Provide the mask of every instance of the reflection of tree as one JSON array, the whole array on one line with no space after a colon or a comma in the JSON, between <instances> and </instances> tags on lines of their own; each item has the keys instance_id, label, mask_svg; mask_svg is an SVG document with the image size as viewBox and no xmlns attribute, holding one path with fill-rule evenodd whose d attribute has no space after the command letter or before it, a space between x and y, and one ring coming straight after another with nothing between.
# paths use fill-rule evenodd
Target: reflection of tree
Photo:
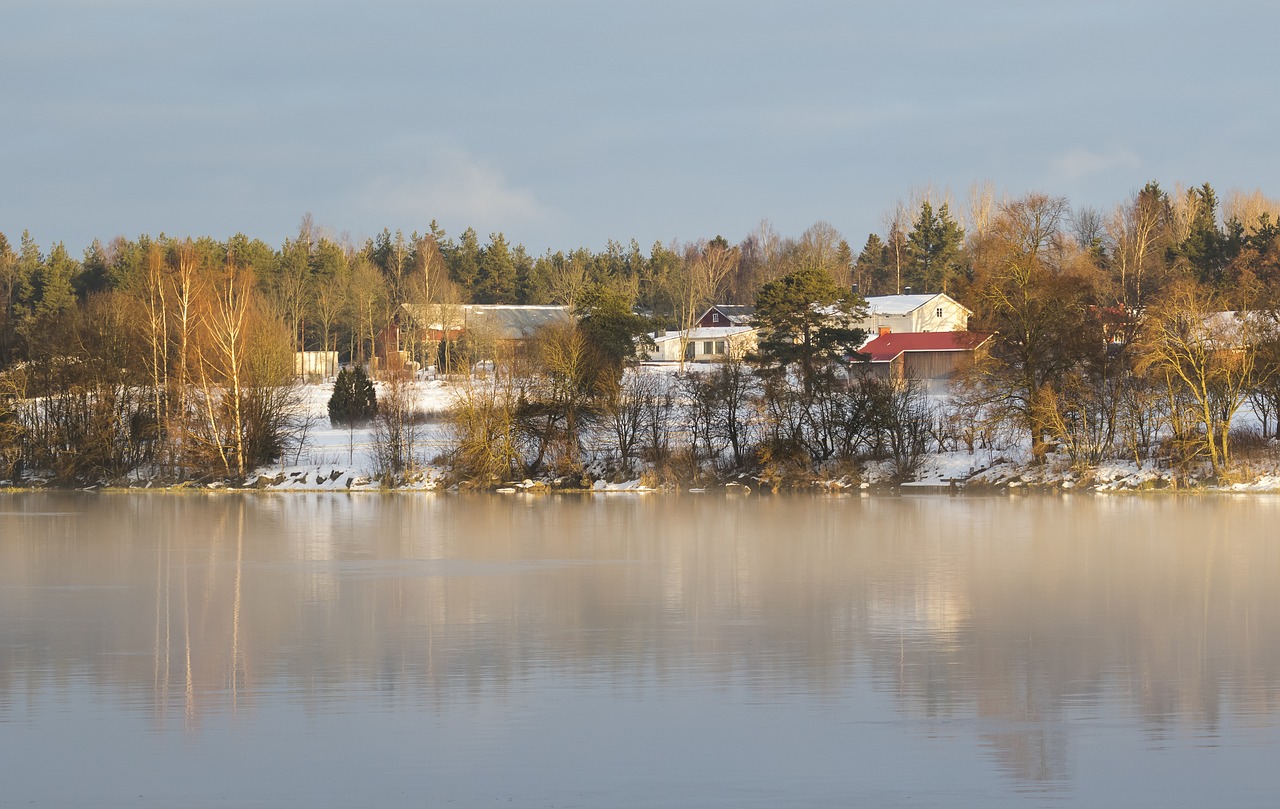
<instances>
[{"instance_id":1,"label":"reflection of tree","mask_svg":"<svg viewBox=\"0 0 1280 809\"><path fill-rule=\"evenodd\" d=\"M490 705L540 679L637 689L704 687L820 702L828 713L854 709L860 680L893 700L904 716L970 730L1003 772L1020 782L1052 786L1070 779L1074 720L1103 713L1142 723L1155 735L1189 724L1212 736L1230 719L1273 724L1280 699L1280 599L1266 530L1277 506L1266 501L963 500L651 499L357 498L304 494L283 498L14 495L26 512L86 511L85 517L0 518L1 710L35 688L64 689L86 682L131 705L150 690L155 723L164 728L181 716L194 727L210 712L250 711L285 694L319 711L356 693L378 694L390 706Z\"/></svg>"}]
</instances>

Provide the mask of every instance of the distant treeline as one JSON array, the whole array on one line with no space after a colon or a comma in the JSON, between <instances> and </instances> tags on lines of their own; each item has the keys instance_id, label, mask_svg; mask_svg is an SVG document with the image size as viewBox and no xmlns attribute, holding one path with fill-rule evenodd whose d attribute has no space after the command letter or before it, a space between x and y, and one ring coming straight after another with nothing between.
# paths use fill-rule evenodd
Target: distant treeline
<instances>
[{"instance_id":1,"label":"distant treeline","mask_svg":"<svg viewBox=\"0 0 1280 809\"><path fill-rule=\"evenodd\" d=\"M971 328L997 334L990 351L967 377L954 406L970 408L961 420L980 431L995 423L1019 431L1041 452L1059 448L1085 464L1121 449L1141 461L1151 455L1187 469L1203 461L1219 476L1228 470L1231 418L1246 400L1274 426L1278 399L1272 333L1280 290L1279 205L1258 193L1229 195L1222 205L1210 185L1169 192L1153 181L1109 211L1072 207L1064 198L1035 193L1005 200L979 188L961 206L941 195L897 205L857 251L831 226L820 221L796 238L783 238L765 223L735 244L722 237L641 248L636 242L531 255L496 232L483 244L471 228L453 240L433 223L422 233L384 232L360 245L330 236L305 217L296 236L278 247L239 234L231 238L147 236L93 243L77 261L58 243L45 252L24 232L16 246L0 233L0 457L10 477L35 467L69 481L109 479L144 467L166 477L236 476L281 456L300 432L291 387L294 349L330 350L355 363L371 357L377 334L403 303L557 303L573 307L610 369L632 361L630 337L658 323L687 329L712 302L757 303L771 289L776 313L761 322L762 343L775 347L755 358L754 378L797 386L800 410L819 408L817 367L850 359L833 346L828 356L787 353L797 323L780 310L823 276L842 305L856 306L860 295L944 291L974 310ZM782 451L801 466L827 463L812 448L764 428L754 446L733 453L742 466ZM1214 312L1249 312L1228 329ZM594 405L606 387L597 385L581 395ZM434 347L424 346L423 362L435 362Z\"/></svg>"}]
</instances>

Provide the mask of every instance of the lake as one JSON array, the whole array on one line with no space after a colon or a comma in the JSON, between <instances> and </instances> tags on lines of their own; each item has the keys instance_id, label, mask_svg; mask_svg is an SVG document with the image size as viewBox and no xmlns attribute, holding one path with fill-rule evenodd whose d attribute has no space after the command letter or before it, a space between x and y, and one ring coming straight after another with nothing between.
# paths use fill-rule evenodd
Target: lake
<instances>
[{"instance_id":1,"label":"lake","mask_svg":"<svg viewBox=\"0 0 1280 809\"><path fill-rule=\"evenodd\" d=\"M466 496L437 494L152 494L17 493L0 496L0 806L421 807L1271 806L1280 792L1280 500L1275 496L1055 497Z\"/></svg>"}]
</instances>

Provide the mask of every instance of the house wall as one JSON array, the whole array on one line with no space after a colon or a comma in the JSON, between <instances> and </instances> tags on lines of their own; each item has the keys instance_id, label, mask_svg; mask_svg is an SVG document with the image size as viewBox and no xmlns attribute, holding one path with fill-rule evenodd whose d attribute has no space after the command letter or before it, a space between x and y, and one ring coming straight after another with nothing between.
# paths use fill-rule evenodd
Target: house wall
<instances>
[{"instance_id":1,"label":"house wall","mask_svg":"<svg viewBox=\"0 0 1280 809\"><path fill-rule=\"evenodd\" d=\"M311 377L330 378L336 376L338 371L338 353L334 351L304 351L295 353L295 374L300 377Z\"/></svg>"},{"instance_id":2,"label":"house wall","mask_svg":"<svg viewBox=\"0 0 1280 809\"><path fill-rule=\"evenodd\" d=\"M972 364L973 354L968 351L952 351L948 352L908 352L903 355L903 372L910 378L923 379L944 379L951 378L960 370Z\"/></svg>"},{"instance_id":3,"label":"house wall","mask_svg":"<svg viewBox=\"0 0 1280 809\"><path fill-rule=\"evenodd\" d=\"M696 325L701 328L722 328L734 325L728 317L718 312L713 309L704 314Z\"/></svg>"},{"instance_id":4,"label":"house wall","mask_svg":"<svg viewBox=\"0 0 1280 809\"><path fill-rule=\"evenodd\" d=\"M695 362L713 362L732 356L739 359L755 349L757 345L757 333L753 330L733 335L705 337L694 334L688 339L685 360ZM671 334L665 339L657 341L657 350L650 350L650 357L652 361L680 362L681 341L678 334Z\"/></svg>"},{"instance_id":5,"label":"house wall","mask_svg":"<svg viewBox=\"0 0 1280 809\"><path fill-rule=\"evenodd\" d=\"M923 352L904 352L888 362L878 362L856 365L850 370L854 373L861 372L882 380L897 380L910 379L920 381L929 393L937 394L946 393L949 382L959 372L971 366L974 360L974 351L945 351Z\"/></svg>"},{"instance_id":6,"label":"house wall","mask_svg":"<svg viewBox=\"0 0 1280 809\"><path fill-rule=\"evenodd\" d=\"M858 325L873 336L882 333L882 328L888 328L891 333L907 333L953 331L962 331L968 329L968 314L964 307L957 302L945 296L940 296L926 305L906 314L900 315L890 315L873 313ZM938 309L942 310L939 316Z\"/></svg>"}]
</instances>

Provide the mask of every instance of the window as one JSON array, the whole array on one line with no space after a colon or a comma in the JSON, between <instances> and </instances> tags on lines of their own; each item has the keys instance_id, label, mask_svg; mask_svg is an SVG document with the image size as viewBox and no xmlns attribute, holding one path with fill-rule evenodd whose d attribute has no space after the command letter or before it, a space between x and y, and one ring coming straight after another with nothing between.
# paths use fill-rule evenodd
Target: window
<instances>
[{"instance_id":1,"label":"window","mask_svg":"<svg viewBox=\"0 0 1280 809\"><path fill-rule=\"evenodd\" d=\"M726 345L725 341L717 341L715 345L716 350L716 354L726 354Z\"/></svg>"},{"instance_id":2,"label":"window","mask_svg":"<svg viewBox=\"0 0 1280 809\"><path fill-rule=\"evenodd\" d=\"M939 306L936 310L936 317L938 318L942 318L943 316L943 308Z\"/></svg>"},{"instance_id":3,"label":"window","mask_svg":"<svg viewBox=\"0 0 1280 809\"><path fill-rule=\"evenodd\" d=\"M719 323L720 318L719 313L713 311L711 321L713 323Z\"/></svg>"},{"instance_id":4,"label":"window","mask_svg":"<svg viewBox=\"0 0 1280 809\"><path fill-rule=\"evenodd\" d=\"M713 353L712 351L713 345L712 341L705 341L703 344L703 355L709 355Z\"/></svg>"}]
</instances>

